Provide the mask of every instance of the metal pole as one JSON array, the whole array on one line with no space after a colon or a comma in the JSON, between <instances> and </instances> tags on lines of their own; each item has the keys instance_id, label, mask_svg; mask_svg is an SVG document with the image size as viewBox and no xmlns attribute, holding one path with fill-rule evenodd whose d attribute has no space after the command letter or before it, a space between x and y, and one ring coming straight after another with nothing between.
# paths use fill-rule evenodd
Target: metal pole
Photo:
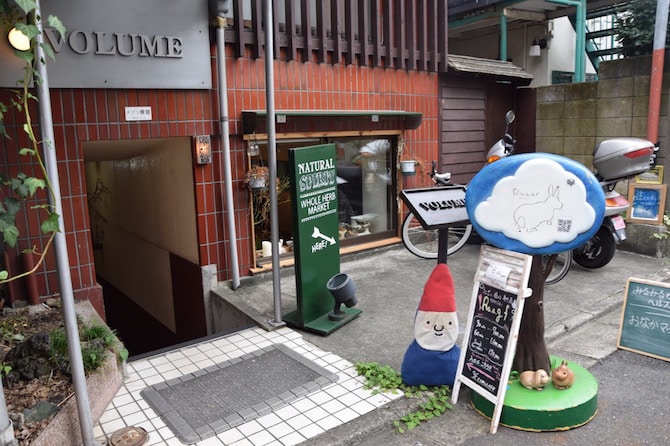
<instances>
[{"instance_id":1,"label":"metal pole","mask_svg":"<svg viewBox=\"0 0 670 446\"><path fill-rule=\"evenodd\" d=\"M507 19L505 15L504 8L500 14L500 41L499 45L500 59L502 61L507 61L508 57L508 34Z\"/></svg>"},{"instance_id":2,"label":"metal pole","mask_svg":"<svg viewBox=\"0 0 670 446\"><path fill-rule=\"evenodd\" d=\"M449 227L447 227L438 229L438 253L437 262L438 264L442 263L446 264L447 262L448 243L449 231Z\"/></svg>"},{"instance_id":3,"label":"metal pole","mask_svg":"<svg viewBox=\"0 0 670 446\"><path fill-rule=\"evenodd\" d=\"M268 153L270 209L273 289L274 305L274 320L268 322L273 325L279 326L283 325L281 310L281 286L280 282L278 218L277 188L276 144L275 121L274 86L274 75L273 66L274 58L273 35L273 19L272 0L265 0L264 5L265 11L265 58L267 123L268 143L267 147Z\"/></svg>"},{"instance_id":4,"label":"metal pole","mask_svg":"<svg viewBox=\"0 0 670 446\"><path fill-rule=\"evenodd\" d=\"M36 0L35 5L35 23L38 29L36 52L36 68L42 82L35 82L39 100L40 120L43 143L43 155L47 172L53 189L49 197L54 211L59 214L58 223L60 231L56 232L54 242L54 248L60 287L63 316L72 372L72 378L74 387L83 444L87 446L92 446L97 444L94 439L92 418L89 403L77 324L66 239L64 231L64 225L57 163L48 77L45 62L47 58L42 47L44 43L43 36L42 15L40 1Z\"/></svg>"},{"instance_id":5,"label":"metal pole","mask_svg":"<svg viewBox=\"0 0 670 446\"><path fill-rule=\"evenodd\" d=\"M662 83L663 79L664 61L667 27L669 4L669 0L658 0L657 4L654 36L652 58L652 67L650 79L650 84L647 129L647 139L654 143L658 142L658 133Z\"/></svg>"},{"instance_id":6,"label":"metal pole","mask_svg":"<svg viewBox=\"0 0 670 446\"><path fill-rule=\"evenodd\" d=\"M4 390L0 381L0 446L14 446L18 444L17 440L15 439L14 434L13 425L9 418L4 395Z\"/></svg>"},{"instance_id":7,"label":"metal pole","mask_svg":"<svg viewBox=\"0 0 670 446\"><path fill-rule=\"evenodd\" d=\"M233 198L230 146L229 123L227 92L226 61L225 48L225 30L226 18L220 15L216 17L217 23L217 57L220 123L223 152L226 218L228 229L228 234L230 249L232 276L232 289L236 291L240 284L239 263L237 249L237 240L235 220L235 212ZM218 11L218 14L222 14L226 11Z\"/></svg>"},{"instance_id":8,"label":"metal pole","mask_svg":"<svg viewBox=\"0 0 670 446\"><path fill-rule=\"evenodd\" d=\"M585 42L586 30L586 0L546 0L550 2L563 5L576 7L576 19L575 28L576 34L575 57L574 82L584 82L585 78L586 48Z\"/></svg>"}]
</instances>

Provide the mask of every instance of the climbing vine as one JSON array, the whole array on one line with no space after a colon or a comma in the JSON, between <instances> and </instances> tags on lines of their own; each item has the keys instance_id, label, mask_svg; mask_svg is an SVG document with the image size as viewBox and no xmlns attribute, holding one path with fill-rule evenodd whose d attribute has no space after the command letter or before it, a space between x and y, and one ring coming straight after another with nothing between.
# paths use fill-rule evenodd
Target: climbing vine
<instances>
[{"instance_id":1,"label":"climbing vine","mask_svg":"<svg viewBox=\"0 0 670 446\"><path fill-rule=\"evenodd\" d=\"M10 277L7 270L0 268L0 285L32 273L41 265L59 227L58 223L59 217L47 198L53 198L53 189L40 150L40 145L46 150L53 150L52 142L38 140L30 111L31 105L39 100L33 93L33 87L40 84L41 79L37 70L37 64L47 62L35 58L35 50L39 46L48 57L54 58L53 49L47 44L38 41L38 27L34 24L43 19L36 14L37 2L26 0L15 0L16 6L11 6L8 0L0 0L0 24L6 33L14 27L30 40L30 49L26 51L15 50L14 54L24 62L23 78L17 81L17 88L9 89L10 97L7 103L0 101L0 136L4 139L3 144L5 151L9 150L7 141L11 139L5 125L5 116L9 113L15 111L15 116L22 122L21 129L26 134L28 142L26 146L18 148L18 154L36 166L40 176L34 176L19 172L14 173L6 172L0 173L0 231L4 243L11 248L16 247L20 234L16 221L16 217L30 199L30 209L38 213L41 234L48 236L48 241L40 252L35 246L27 250L39 254L39 259L32 270ZM47 20L48 25L64 35L66 29L57 17L49 16ZM40 190L45 190L48 194L43 197L37 195Z\"/></svg>"}]
</instances>

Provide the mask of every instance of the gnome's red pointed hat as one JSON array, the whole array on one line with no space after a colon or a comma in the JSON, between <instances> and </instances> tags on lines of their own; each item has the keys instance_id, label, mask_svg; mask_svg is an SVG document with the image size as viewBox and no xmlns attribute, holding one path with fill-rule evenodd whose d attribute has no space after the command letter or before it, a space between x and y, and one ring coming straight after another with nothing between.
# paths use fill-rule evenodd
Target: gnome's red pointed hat
<instances>
[{"instance_id":1,"label":"gnome's red pointed hat","mask_svg":"<svg viewBox=\"0 0 670 446\"><path fill-rule=\"evenodd\" d=\"M440 312L455 312L456 308L454 286L452 275L446 263L439 263L434 269L427 281L424 287L424 291L418 309L419 311Z\"/></svg>"}]
</instances>

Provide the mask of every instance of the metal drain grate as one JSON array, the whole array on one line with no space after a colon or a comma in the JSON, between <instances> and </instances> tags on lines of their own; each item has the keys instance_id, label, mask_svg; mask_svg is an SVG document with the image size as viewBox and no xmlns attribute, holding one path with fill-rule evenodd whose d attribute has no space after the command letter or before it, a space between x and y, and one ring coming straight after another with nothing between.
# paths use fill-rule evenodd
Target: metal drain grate
<instances>
[{"instance_id":1,"label":"metal drain grate","mask_svg":"<svg viewBox=\"0 0 670 446\"><path fill-rule=\"evenodd\" d=\"M146 388L140 393L182 443L191 443L205 439L260 416L268 414L298 398L313 392L338 380L338 375L330 372L285 346L277 344L194 373Z\"/></svg>"}]
</instances>

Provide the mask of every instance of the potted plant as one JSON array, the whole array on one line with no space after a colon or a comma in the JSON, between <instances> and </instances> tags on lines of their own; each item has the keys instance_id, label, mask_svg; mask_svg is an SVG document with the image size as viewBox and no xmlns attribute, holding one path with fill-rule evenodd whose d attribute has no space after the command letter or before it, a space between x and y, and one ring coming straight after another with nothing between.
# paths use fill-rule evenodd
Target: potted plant
<instances>
[{"instance_id":1,"label":"potted plant","mask_svg":"<svg viewBox=\"0 0 670 446\"><path fill-rule=\"evenodd\" d=\"M268 180L269 176L269 171L267 167L259 165L253 165L246 175L245 182L250 190L253 192L256 192L267 189Z\"/></svg>"},{"instance_id":2,"label":"potted plant","mask_svg":"<svg viewBox=\"0 0 670 446\"><path fill-rule=\"evenodd\" d=\"M398 167L401 172L404 176L412 176L416 174L416 171L422 167L422 163L411 151L407 150L403 139L398 142Z\"/></svg>"}]
</instances>

